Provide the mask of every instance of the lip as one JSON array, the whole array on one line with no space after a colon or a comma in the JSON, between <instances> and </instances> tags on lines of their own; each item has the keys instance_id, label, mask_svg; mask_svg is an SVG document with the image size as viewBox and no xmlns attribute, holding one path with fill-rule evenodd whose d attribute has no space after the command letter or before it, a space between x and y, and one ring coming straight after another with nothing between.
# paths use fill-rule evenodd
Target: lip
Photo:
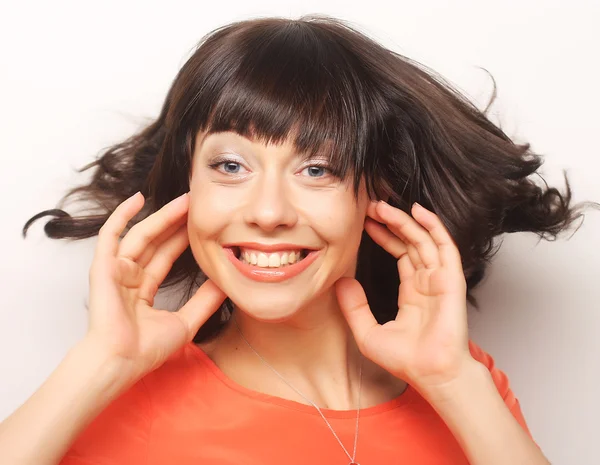
<instances>
[{"instance_id":1,"label":"lip","mask_svg":"<svg viewBox=\"0 0 600 465\"><path fill-rule=\"evenodd\" d=\"M309 247L296 244L287 243L269 244L264 244L253 242L243 242L241 243L237 243L223 244L223 247L227 248L238 247L249 249L257 250L265 252L273 252L295 250L301 250L314 251L318 249Z\"/></svg>"},{"instance_id":2,"label":"lip","mask_svg":"<svg viewBox=\"0 0 600 465\"><path fill-rule=\"evenodd\" d=\"M306 257L299 262L279 268L264 268L242 262L235 255L232 247L224 246L224 250L228 258L240 273L252 280L260 282L271 283L275 283L284 281L294 277L303 271L315 261L321 250L313 250L294 246L290 250L294 250L294 247L303 249L308 251ZM290 249L290 244L280 244L269 246L262 245L263 248L258 248L255 250L269 251L286 250ZM256 244L247 243L243 244L235 244L236 247L240 247L255 248Z\"/></svg>"}]
</instances>

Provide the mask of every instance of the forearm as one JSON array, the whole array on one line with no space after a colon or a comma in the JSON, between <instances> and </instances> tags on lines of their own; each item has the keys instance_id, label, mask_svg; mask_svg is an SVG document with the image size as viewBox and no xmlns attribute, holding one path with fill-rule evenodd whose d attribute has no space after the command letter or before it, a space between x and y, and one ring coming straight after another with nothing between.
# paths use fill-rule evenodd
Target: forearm
<instances>
[{"instance_id":1,"label":"forearm","mask_svg":"<svg viewBox=\"0 0 600 465\"><path fill-rule=\"evenodd\" d=\"M0 463L15 465L54 465L58 463L82 430L125 388L119 381L119 370L115 364L105 359L83 341L70 350L67 355L55 370L35 393L19 408L0 424Z\"/></svg>"},{"instance_id":2,"label":"forearm","mask_svg":"<svg viewBox=\"0 0 600 465\"><path fill-rule=\"evenodd\" d=\"M455 382L423 394L445 422L462 448L471 465L546 465L550 463L515 418L500 395L489 372L485 366L474 360L466 366L462 376Z\"/></svg>"}]
</instances>

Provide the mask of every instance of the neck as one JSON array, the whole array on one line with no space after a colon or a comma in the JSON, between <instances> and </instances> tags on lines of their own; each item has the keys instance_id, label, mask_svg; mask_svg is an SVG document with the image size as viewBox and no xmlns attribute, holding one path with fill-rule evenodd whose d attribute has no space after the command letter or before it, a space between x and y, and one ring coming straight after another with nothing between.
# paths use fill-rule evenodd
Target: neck
<instances>
[{"instance_id":1,"label":"neck","mask_svg":"<svg viewBox=\"0 0 600 465\"><path fill-rule=\"evenodd\" d=\"M233 314L240 330L239 332L232 321L228 328L235 340L247 346L243 338L271 365L277 369L278 367L309 377L316 377L323 373L340 374L351 366L357 366L360 354L357 346L349 328L339 309L334 295L330 294L320 297L318 301L297 312L294 316L282 322L273 323L256 320L238 309Z\"/></svg>"},{"instance_id":2,"label":"neck","mask_svg":"<svg viewBox=\"0 0 600 465\"><path fill-rule=\"evenodd\" d=\"M351 332L338 306L333 289L331 293L320 296L318 300L282 322L268 322L257 320L238 308L211 350L211 358L233 380L254 390L304 403L308 403L273 372L269 365L279 373L286 381L320 407L341 410L356 409L360 364L362 360L363 396L360 405L380 403L398 394L398 382L380 367L366 359L361 355ZM389 386L393 384L391 397L389 392L382 394L382 386ZM376 398L368 395L369 385L377 394Z\"/></svg>"}]
</instances>

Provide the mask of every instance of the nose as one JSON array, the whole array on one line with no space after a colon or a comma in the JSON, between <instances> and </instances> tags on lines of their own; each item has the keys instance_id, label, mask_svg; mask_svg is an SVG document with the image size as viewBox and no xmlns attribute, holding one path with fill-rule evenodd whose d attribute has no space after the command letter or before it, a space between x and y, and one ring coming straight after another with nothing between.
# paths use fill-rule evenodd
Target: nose
<instances>
[{"instance_id":1,"label":"nose","mask_svg":"<svg viewBox=\"0 0 600 465\"><path fill-rule=\"evenodd\" d=\"M279 177L270 176L256 181L251 190L245 210L245 220L247 224L251 224L257 226L266 231L272 232L279 227L284 227L288 228L296 224L298 218L297 212L289 198L290 196L285 181Z\"/></svg>"}]
</instances>

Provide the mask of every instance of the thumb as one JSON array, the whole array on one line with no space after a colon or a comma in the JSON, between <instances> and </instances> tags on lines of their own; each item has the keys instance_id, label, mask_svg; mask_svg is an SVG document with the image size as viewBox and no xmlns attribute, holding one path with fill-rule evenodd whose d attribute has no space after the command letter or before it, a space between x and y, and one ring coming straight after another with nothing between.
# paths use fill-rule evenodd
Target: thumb
<instances>
[{"instance_id":1,"label":"thumb","mask_svg":"<svg viewBox=\"0 0 600 465\"><path fill-rule=\"evenodd\" d=\"M203 283L195 293L182 308L177 311L179 315L189 332L188 337L190 341L200 328L208 319L212 315L217 311L227 296L223 291L218 288L214 282L209 279Z\"/></svg>"},{"instance_id":2,"label":"thumb","mask_svg":"<svg viewBox=\"0 0 600 465\"><path fill-rule=\"evenodd\" d=\"M335 284L335 289L340 308L353 334L358 346L362 353L368 356L365 352L367 337L371 330L379 325L371 311L364 290L360 284L356 279L344 277L339 279Z\"/></svg>"}]
</instances>

